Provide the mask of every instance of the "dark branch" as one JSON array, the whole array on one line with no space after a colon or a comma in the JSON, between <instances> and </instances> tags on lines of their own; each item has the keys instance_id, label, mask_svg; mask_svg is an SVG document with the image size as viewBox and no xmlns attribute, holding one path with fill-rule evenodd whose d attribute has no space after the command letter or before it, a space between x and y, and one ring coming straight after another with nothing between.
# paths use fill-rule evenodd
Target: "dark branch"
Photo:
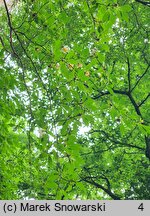
<instances>
[{"instance_id":1,"label":"dark branch","mask_svg":"<svg viewBox=\"0 0 150 216\"><path fill-rule=\"evenodd\" d=\"M20 44L22 49L24 52L26 56L29 60L33 67L37 75L43 86L43 87L45 90L49 99L50 99L50 97L47 89L38 71L37 70L37 69L33 61L29 55L28 54L22 43L22 40L21 42L20 38L15 30L12 25L9 12L7 5L5 0L3 0L4 2L5 7L7 15L9 28L10 28L10 45L12 49L13 52L18 59L18 56L20 60L20 58L15 51L15 50L12 43L12 33L14 32L15 35L17 39Z\"/></svg>"},{"instance_id":2,"label":"dark branch","mask_svg":"<svg viewBox=\"0 0 150 216\"><path fill-rule=\"evenodd\" d=\"M150 92L146 97L138 106L139 107L143 105L150 96Z\"/></svg>"},{"instance_id":3,"label":"dark branch","mask_svg":"<svg viewBox=\"0 0 150 216\"><path fill-rule=\"evenodd\" d=\"M145 136L146 148L145 154L148 159L150 160L150 136Z\"/></svg>"},{"instance_id":4,"label":"dark branch","mask_svg":"<svg viewBox=\"0 0 150 216\"><path fill-rule=\"evenodd\" d=\"M131 94L128 95L128 96L137 114L141 117L142 117L142 114L141 113L138 105Z\"/></svg>"},{"instance_id":5,"label":"dark branch","mask_svg":"<svg viewBox=\"0 0 150 216\"><path fill-rule=\"evenodd\" d=\"M5 47L4 42L1 36L0 37L0 41L3 47Z\"/></svg>"},{"instance_id":6,"label":"dark branch","mask_svg":"<svg viewBox=\"0 0 150 216\"><path fill-rule=\"evenodd\" d=\"M94 98L94 100L98 99L103 96L111 94L109 91L104 91L106 92L99 92L101 93L97 95L92 97L93 100ZM118 90L112 89L113 92L119 94L124 95L128 95L128 92L126 91Z\"/></svg>"},{"instance_id":7,"label":"dark branch","mask_svg":"<svg viewBox=\"0 0 150 216\"><path fill-rule=\"evenodd\" d=\"M0 41L4 49L6 50L9 55L11 54L10 51L9 52L5 46L4 42L1 36L0 37Z\"/></svg>"},{"instance_id":8,"label":"dark branch","mask_svg":"<svg viewBox=\"0 0 150 216\"><path fill-rule=\"evenodd\" d=\"M8 24L11 29L13 29L11 23L10 15L9 12L6 1L4 0L3 0L6 11L8 20Z\"/></svg>"},{"instance_id":9,"label":"dark branch","mask_svg":"<svg viewBox=\"0 0 150 216\"><path fill-rule=\"evenodd\" d=\"M121 198L117 195L115 194L110 190L99 184L94 181L92 181L94 180L90 178L92 177L85 177L87 178L82 178L82 180L90 184L91 184L97 188L100 188L101 189L106 193L113 199L116 200L120 200Z\"/></svg>"},{"instance_id":10,"label":"dark branch","mask_svg":"<svg viewBox=\"0 0 150 216\"><path fill-rule=\"evenodd\" d=\"M141 80L147 73L150 66L150 65L148 65L145 71L140 77L134 86L131 90L131 93L133 91Z\"/></svg>"},{"instance_id":11,"label":"dark branch","mask_svg":"<svg viewBox=\"0 0 150 216\"><path fill-rule=\"evenodd\" d=\"M92 99L96 100L102 97L102 96L109 95L111 93L108 91L104 91L106 92L101 92L101 93L92 97Z\"/></svg>"},{"instance_id":12,"label":"dark branch","mask_svg":"<svg viewBox=\"0 0 150 216\"><path fill-rule=\"evenodd\" d=\"M7 15L9 30L10 28L9 36L10 46L12 50L14 55L17 55L15 49L14 50L12 39L13 29L10 16L8 8L5 0L3 0Z\"/></svg>"},{"instance_id":13,"label":"dark branch","mask_svg":"<svg viewBox=\"0 0 150 216\"><path fill-rule=\"evenodd\" d=\"M142 4L146 6L149 6L150 8L150 2L146 2L141 0L134 0L137 2Z\"/></svg>"},{"instance_id":14,"label":"dark branch","mask_svg":"<svg viewBox=\"0 0 150 216\"><path fill-rule=\"evenodd\" d=\"M129 89L129 93L131 90L131 81L130 72L131 74L130 63L129 58L127 58L128 72L128 81Z\"/></svg>"},{"instance_id":15,"label":"dark branch","mask_svg":"<svg viewBox=\"0 0 150 216\"><path fill-rule=\"evenodd\" d=\"M97 133L95 132L100 133L101 133L105 135L107 137L105 138L109 138L107 139L114 143L119 145L131 148L136 148L136 149L144 151L144 148L131 144L122 142L118 140L117 140L109 134L106 132L102 130L93 130L90 132L88 133Z\"/></svg>"}]
</instances>

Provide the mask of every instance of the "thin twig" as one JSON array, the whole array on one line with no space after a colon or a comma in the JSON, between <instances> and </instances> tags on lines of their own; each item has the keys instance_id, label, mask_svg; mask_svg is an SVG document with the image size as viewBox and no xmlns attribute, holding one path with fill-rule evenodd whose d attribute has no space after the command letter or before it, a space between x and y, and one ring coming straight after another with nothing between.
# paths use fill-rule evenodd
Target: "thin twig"
<instances>
[{"instance_id":1,"label":"thin twig","mask_svg":"<svg viewBox=\"0 0 150 216\"><path fill-rule=\"evenodd\" d=\"M134 90L141 80L147 73L150 66L150 65L148 65L145 71L140 77L134 86L131 90L131 92Z\"/></svg>"},{"instance_id":2,"label":"thin twig","mask_svg":"<svg viewBox=\"0 0 150 216\"><path fill-rule=\"evenodd\" d=\"M131 74L130 76L131 71L129 58L127 58L128 72L128 79L129 89L129 93L131 90Z\"/></svg>"},{"instance_id":3,"label":"thin twig","mask_svg":"<svg viewBox=\"0 0 150 216\"><path fill-rule=\"evenodd\" d=\"M139 107L143 105L150 96L150 92L146 97L138 106Z\"/></svg>"},{"instance_id":4,"label":"thin twig","mask_svg":"<svg viewBox=\"0 0 150 216\"><path fill-rule=\"evenodd\" d=\"M150 7L150 2L146 2L141 0L135 0L135 1L144 5Z\"/></svg>"}]
</instances>

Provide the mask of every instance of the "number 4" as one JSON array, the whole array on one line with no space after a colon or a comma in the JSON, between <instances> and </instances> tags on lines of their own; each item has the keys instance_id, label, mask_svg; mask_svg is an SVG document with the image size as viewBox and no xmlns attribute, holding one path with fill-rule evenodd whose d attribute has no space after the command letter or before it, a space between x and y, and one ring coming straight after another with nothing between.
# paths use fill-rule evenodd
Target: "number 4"
<instances>
[{"instance_id":1,"label":"number 4","mask_svg":"<svg viewBox=\"0 0 150 216\"><path fill-rule=\"evenodd\" d=\"M138 208L139 210L143 211L144 209L143 203L141 203Z\"/></svg>"}]
</instances>

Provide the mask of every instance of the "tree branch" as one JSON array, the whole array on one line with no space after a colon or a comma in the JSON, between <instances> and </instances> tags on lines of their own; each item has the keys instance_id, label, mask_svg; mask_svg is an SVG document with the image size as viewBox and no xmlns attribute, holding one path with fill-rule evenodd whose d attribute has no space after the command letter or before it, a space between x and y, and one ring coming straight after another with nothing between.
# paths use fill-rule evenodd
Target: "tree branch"
<instances>
[{"instance_id":1,"label":"tree branch","mask_svg":"<svg viewBox=\"0 0 150 216\"><path fill-rule=\"evenodd\" d=\"M129 58L127 58L128 72L128 79L129 89L129 93L131 90L131 83L130 72L131 74L130 63Z\"/></svg>"},{"instance_id":2,"label":"tree branch","mask_svg":"<svg viewBox=\"0 0 150 216\"><path fill-rule=\"evenodd\" d=\"M8 48L6 48L3 40L1 36L0 37L0 41L3 47L7 52L7 54L8 52L10 56L11 52L6 49Z\"/></svg>"},{"instance_id":3,"label":"tree branch","mask_svg":"<svg viewBox=\"0 0 150 216\"><path fill-rule=\"evenodd\" d=\"M6 11L8 21L8 25L10 30L9 32L9 36L10 46L12 50L14 55L17 55L15 49L14 50L12 39L13 29L10 16L8 8L5 0L3 0Z\"/></svg>"},{"instance_id":4,"label":"tree branch","mask_svg":"<svg viewBox=\"0 0 150 216\"><path fill-rule=\"evenodd\" d=\"M95 100L98 99L103 96L111 94L109 91L105 91L103 92L104 91L100 92L100 94L94 96L91 98ZM118 90L112 89L113 92L119 94L124 95L128 95L128 92L126 91Z\"/></svg>"},{"instance_id":5,"label":"tree branch","mask_svg":"<svg viewBox=\"0 0 150 216\"><path fill-rule=\"evenodd\" d=\"M146 2L141 0L134 0L137 2L142 4L146 6L149 6L150 8L150 2Z\"/></svg>"},{"instance_id":6,"label":"tree branch","mask_svg":"<svg viewBox=\"0 0 150 216\"><path fill-rule=\"evenodd\" d=\"M84 177L86 178L82 178L82 180L96 187L96 188L100 188L101 189L111 197L112 199L117 200L121 200L121 198L117 195L115 194L110 190L99 184L94 181L92 181L94 180L90 178L92 177Z\"/></svg>"},{"instance_id":7,"label":"tree branch","mask_svg":"<svg viewBox=\"0 0 150 216\"><path fill-rule=\"evenodd\" d=\"M143 105L149 97L150 96L150 92L146 97L138 106L139 107Z\"/></svg>"},{"instance_id":8,"label":"tree branch","mask_svg":"<svg viewBox=\"0 0 150 216\"><path fill-rule=\"evenodd\" d=\"M148 65L145 71L140 77L134 86L131 90L131 93L133 91L141 80L146 74L147 73L150 66L150 65Z\"/></svg>"},{"instance_id":9,"label":"tree branch","mask_svg":"<svg viewBox=\"0 0 150 216\"><path fill-rule=\"evenodd\" d=\"M17 39L21 46L21 47L25 54L27 58L28 58L32 65L38 77L42 84L44 89L46 92L49 99L50 101L50 97L47 89L38 71L37 70L37 69L33 61L29 55L28 54L22 43L22 40L21 42L20 38L15 30L12 25L9 12L7 5L5 0L3 0L4 2L5 7L7 15L9 28L10 28L10 45L13 52L14 55L15 53L15 55L18 59L18 55L15 50L12 43L12 33L14 32L15 35ZM19 58L20 60L20 57Z\"/></svg>"},{"instance_id":10,"label":"tree branch","mask_svg":"<svg viewBox=\"0 0 150 216\"><path fill-rule=\"evenodd\" d=\"M150 136L145 136L146 148L145 154L148 159L150 160Z\"/></svg>"},{"instance_id":11,"label":"tree branch","mask_svg":"<svg viewBox=\"0 0 150 216\"><path fill-rule=\"evenodd\" d=\"M144 151L144 148L131 144L127 143L124 143L118 140L114 139L114 137L113 137L109 134L106 132L102 130L92 130L92 131L88 133L92 134L90 133L97 133L95 132L99 133L103 133L108 139L109 140L114 143L116 144L120 144L119 145L128 147L132 148L136 148L136 149Z\"/></svg>"},{"instance_id":12,"label":"tree branch","mask_svg":"<svg viewBox=\"0 0 150 216\"><path fill-rule=\"evenodd\" d=\"M137 114L142 118L142 115L138 105L131 94L128 94L128 96Z\"/></svg>"}]
</instances>

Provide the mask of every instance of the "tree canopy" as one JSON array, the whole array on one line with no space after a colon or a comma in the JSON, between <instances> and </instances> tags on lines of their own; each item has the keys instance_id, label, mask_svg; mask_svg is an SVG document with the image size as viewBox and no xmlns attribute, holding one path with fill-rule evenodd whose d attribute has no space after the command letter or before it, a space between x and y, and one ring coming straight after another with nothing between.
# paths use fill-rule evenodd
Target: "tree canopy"
<instances>
[{"instance_id":1,"label":"tree canopy","mask_svg":"<svg viewBox=\"0 0 150 216\"><path fill-rule=\"evenodd\" d=\"M149 44L150 2L145 0L57 0L53 1L43 0L31 0L14 1L13 7L7 6L7 1L3 0L0 18L0 139L0 199L104 199L150 199L150 77Z\"/></svg>"}]
</instances>

